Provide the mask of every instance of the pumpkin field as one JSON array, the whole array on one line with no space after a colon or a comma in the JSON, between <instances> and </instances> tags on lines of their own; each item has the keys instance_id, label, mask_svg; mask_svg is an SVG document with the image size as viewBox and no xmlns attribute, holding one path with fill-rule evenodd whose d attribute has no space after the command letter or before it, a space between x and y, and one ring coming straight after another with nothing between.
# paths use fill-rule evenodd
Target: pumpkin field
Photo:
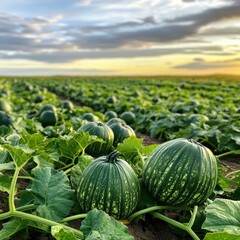
<instances>
[{"instance_id":1,"label":"pumpkin field","mask_svg":"<svg viewBox=\"0 0 240 240\"><path fill-rule=\"evenodd\" d=\"M192 239L199 240L240 240L240 82L238 77L220 75L203 77L69 77L0 77L0 239L23 240L31 239L58 240L98 239L109 240L188 240Z\"/></svg>"}]
</instances>

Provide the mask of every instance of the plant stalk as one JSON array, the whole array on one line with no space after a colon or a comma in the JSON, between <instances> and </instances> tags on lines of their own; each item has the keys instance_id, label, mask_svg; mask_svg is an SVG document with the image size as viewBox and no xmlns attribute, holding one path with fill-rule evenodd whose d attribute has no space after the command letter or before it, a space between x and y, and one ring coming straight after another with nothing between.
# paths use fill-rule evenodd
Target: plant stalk
<instances>
[{"instance_id":1,"label":"plant stalk","mask_svg":"<svg viewBox=\"0 0 240 240\"><path fill-rule=\"evenodd\" d=\"M16 211L12 213L12 217L13 216L29 220L34 221L38 223L41 223L50 226L54 226L58 225L64 228L65 229L73 232L75 236L80 238L81 239L85 238L82 232L77 230L73 228L57 222L43 218L38 216L23 212L17 211Z\"/></svg>"},{"instance_id":2,"label":"plant stalk","mask_svg":"<svg viewBox=\"0 0 240 240\"><path fill-rule=\"evenodd\" d=\"M79 219L86 218L87 217L87 213L82 213L84 214L79 214L64 218L63 221L63 222L67 222Z\"/></svg>"},{"instance_id":3,"label":"plant stalk","mask_svg":"<svg viewBox=\"0 0 240 240\"><path fill-rule=\"evenodd\" d=\"M14 202L14 198L16 186L17 179L20 171L20 168L16 167L11 183L9 195L9 208L10 212L15 212L16 210Z\"/></svg>"},{"instance_id":4,"label":"plant stalk","mask_svg":"<svg viewBox=\"0 0 240 240\"><path fill-rule=\"evenodd\" d=\"M165 210L170 209L174 210L189 210L189 208L184 208L184 209L181 207L182 208L175 206L152 206L154 207L150 207L139 211L134 213L133 214L129 216L128 221L130 222L132 221L137 217L144 214L152 212L158 210Z\"/></svg>"},{"instance_id":5,"label":"plant stalk","mask_svg":"<svg viewBox=\"0 0 240 240\"><path fill-rule=\"evenodd\" d=\"M191 228L192 224L193 225L196 215L197 211L197 207L195 208L194 206L194 210L191 218L188 224L186 225L169 218L159 213L155 212L151 213L152 216L159 219L164 221L172 225L188 232L194 240L200 240L200 239L194 232Z\"/></svg>"}]
</instances>

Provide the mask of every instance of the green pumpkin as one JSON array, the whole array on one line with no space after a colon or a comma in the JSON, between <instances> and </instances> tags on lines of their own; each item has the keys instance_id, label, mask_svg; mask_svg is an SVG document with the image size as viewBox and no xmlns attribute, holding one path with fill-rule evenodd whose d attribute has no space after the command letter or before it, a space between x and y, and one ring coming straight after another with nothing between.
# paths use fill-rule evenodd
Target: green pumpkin
<instances>
[{"instance_id":1,"label":"green pumpkin","mask_svg":"<svg viewBox=\"0 0 240 240\"><path fill-rule=\"evenodd\" d=\"M48 110L44 111L43 111L40 116L40 121L43 127L50 126L54 126L57 122L58 118L56 112Z\"/></svg>"},{"instance_id":2,"label":"green pumpkin","mask_svg":"<svg viewBox=\"0 0 240 240\"><path fill-rule=\"evenodd\" d=\"M62 101L62 107L63 109L72 110L74 109L74 106L72 102L68 100L64 100L66 101Z\"/></svg>"},{"instance_id":3,"label":"green pumpkin","mask_svg":"<svg viewBox=\"0 0 240 240\"><path fill-rule=\"evenodd\" d=\"M211 194L216 186L218 174L217 169L217 162L216 158L208 148L193 140L180 138L163 143L155 149L147 160L143 172L143 182L155 199L164 205L173 205L190 206L196 204L202 204Z\"/></svg>"},{"instance_id":4,"label":"green pumpkin","mask_svg":"<svg viewBox=\"0 0 240 240\"><path fill-rule=\"evenodd\" d=\"M134 113L132 112L125 112L123 113L122 113L120 117L122 118L120 119L123 119L129 126L129 124L133 124L135 122L136 118Z\"/></svg>"},{"instance_id":5,"label":"green pumpkin","mask_svg":"<svg viewBox=\"0 0 240 240\"><path fill-rule=\"evenodd\" d=\"M82 119L85 120L89 121L90 122L95 122L99 121L99 118L95 115L92 113L85 113L84 115L83 113Z\"/></svg>"},{"instance_id":6,"label":"green pumpkin","mask_svg":"<svg viewBox=\"0 0 240 240\"><path fill-rule=\"evenodd\" d=\"M39 115L43 114L42 113L42 112L47 111L51 111L56 112L56 107L54 105L48 104L43 106L42 106L39 111Z\"/></svg>"},{"instance_id":7,"label":"green pumpkin","mask_svg":"<svg viewBox=\"0 0 240 240\"><path fill-rule=\"evenodd\" d=\"M99 142L95 142L89 145L85 150L85 152L93 156L98 156L107 154L111 151L113 143L114 137L114 135L110 127L101 122L92 122L88 123L79 128L78 131L89 132L90 135L94 135L104 140L105 141L101 143Z\"/></svg>"},{"instance_id":8,"label":"green pumpkin","mask_svg":"<svg viewBox=\"0 0 240 240\"><path fill-rule=\"evenodd\" d=\"M129 126L123 123L116 123L109 126L112 130L114 134L114 140L113 144L115 147L119 144L117 143L122 143L124 139L128 138L132 136L136 137L134 130Z\"/></svg>"},{"instance_id":9,"label":"green pumpkin","mask_svg":"<svg viewBox=\"0 0 240 240\"><path fill-rule=\"evenodd\" d=\"M126 124L126 123L123 119L116 117L112 118L107 122L108 127L109 126L116 123L122 123Z\"/></svg>"},{"instance_id":10,"label":"green pumpkin","mask_svg":"<svg viewBox=\"0 0 240 240\"><path fill-rule=\"evenodd\" d=\"M77 198L81 209L85 212L87 212L95 208L102 210L109 214L117 219L124 219L128 217L135 209L138 203L140 194L140 186L139 181L135 173L129 164L125 161L117 158L119 154L117 151L114 151L107 156L103 156L98 158L92 162L88 166L84 171L80 178L79 185L77 191Z\"/></svg>"},{"instance_id":11,"label":"green pumpkin","mask_svg":"<svg viewBox=\"0 0 240 240\"><path fill-rule=\"evenodd\" d=\"M108 121L113 118L117 118L117 113L113 111L107 111L104 115L104 116L105 121Z\"/></svg>"}]
</instances>

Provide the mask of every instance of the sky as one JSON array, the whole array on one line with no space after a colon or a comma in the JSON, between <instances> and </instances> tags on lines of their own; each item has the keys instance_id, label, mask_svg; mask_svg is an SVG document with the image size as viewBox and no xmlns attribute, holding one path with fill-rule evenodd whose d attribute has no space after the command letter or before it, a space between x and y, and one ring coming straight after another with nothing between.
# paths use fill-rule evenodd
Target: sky
<instances>
[{"instance_id":1,"label":"sky","mask_svg":"<svg viewBox=\"0 0 240 240\"><path fill-rule=\"evenodd\" d=\"M0 0L0 75L148 75L195 75L218 74L240 74L240 0L122 0L116 1L102 0Z\"/></svg>"}]
</instances>

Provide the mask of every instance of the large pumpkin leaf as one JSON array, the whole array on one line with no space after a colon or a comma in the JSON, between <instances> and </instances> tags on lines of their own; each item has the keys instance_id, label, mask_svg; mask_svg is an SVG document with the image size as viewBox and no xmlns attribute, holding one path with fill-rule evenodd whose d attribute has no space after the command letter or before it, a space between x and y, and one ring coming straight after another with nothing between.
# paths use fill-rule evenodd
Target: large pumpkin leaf
<instances>
[{"instance_id":1,"label":"large pumpkin leaf","mask_svg":"<svg viewBox=\"0 0 240 240\"><path fill-rule=\"evenodd\" d=\"M70 186L69 181L67 177L63 172L59 172L49 167L44 167L42 168L37 168L33 170L34 179L30 190L33 194L35 198L35 204L38 205L37 211L40 216L51 220L58 221L62 220L69 212L73 204L73 191Z\"/></svg>"},{"instance_id":2,"label":"large pumpkin leaf","mask_svg":"<svg viewBox=\"0 0 240 240\"><path fill-rule=\"evenodd\" d=\"M119 222L101 210L94 209L90 211L89 211L86 218L82 223L80 230L85 234L86 240L94 240L98 239L105 240L132 240L135 238L134 237L128 234L128 229L124 224Z\"/></svg>"},{"instance_id":3,"label":"large pumpkin leaf","mask_svg":"<svg viewBox=\"0 0 240 240\"><path fill-rule=\"evenodd\" d=\"M213 203L207 206L206 211L207 212L206 219L202 226L202 228L212 232L226 232L235 234L239 234L239 238L240 236L240 216L239 212L240 206L240 201L236 201L225 199L216 199Z\"/></svg>"}]
</instances>

